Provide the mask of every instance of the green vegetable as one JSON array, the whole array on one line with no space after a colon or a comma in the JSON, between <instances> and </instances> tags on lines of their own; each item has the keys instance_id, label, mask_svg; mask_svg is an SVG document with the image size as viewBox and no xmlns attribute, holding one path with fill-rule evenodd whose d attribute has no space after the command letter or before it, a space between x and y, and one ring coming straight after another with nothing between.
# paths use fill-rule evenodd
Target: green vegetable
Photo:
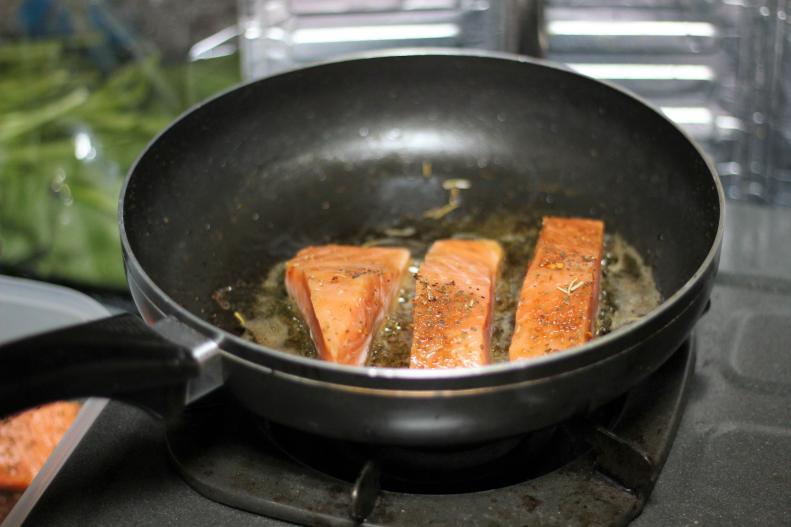
<instances>
[{"instance_id":1,"label":"green vegetable","mask_svg":"<svg viewBox=\"0 0 791 527\"><path fill-rule=\"evenodd\" d=\"M186 108L204 98L239 81L238 58L233 56L187 64L162 64L156 55L139 55L108 75L101 72L90 62L89 48L101 40L90 34L66 41L24 41L0 44L0 264L39 274L45 278L60 278L106 286L123 286L125 282L116 222L118 193L127 170L148 142Z\"/></svg>"}]
</instances>

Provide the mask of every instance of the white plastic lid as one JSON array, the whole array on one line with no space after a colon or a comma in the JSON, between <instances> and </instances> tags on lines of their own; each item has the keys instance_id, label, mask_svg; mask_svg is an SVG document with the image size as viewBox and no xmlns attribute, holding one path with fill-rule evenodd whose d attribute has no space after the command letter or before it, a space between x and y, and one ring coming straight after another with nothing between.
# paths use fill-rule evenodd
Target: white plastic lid
<instances>
[{"instance_id":1,"label":"white plastic lid","mask_svg":"<svg viewBox=\"0 0 791 527\"><path fill-rule=\"evenodd\" d=\"M5 342L29 335L103 317L109 314L107 309L91 298L79 292L63 287L25 279L0 276L0 343Z\"/></svg>"}]
</instances>

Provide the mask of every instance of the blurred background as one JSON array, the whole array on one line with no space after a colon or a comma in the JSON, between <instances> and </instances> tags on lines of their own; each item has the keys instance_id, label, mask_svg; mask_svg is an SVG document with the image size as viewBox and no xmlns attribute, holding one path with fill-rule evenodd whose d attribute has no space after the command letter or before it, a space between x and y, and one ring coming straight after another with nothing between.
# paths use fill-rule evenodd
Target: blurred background
<instances>
[{"instance_id":1,"label":"blurred background","mask_svg":"<svg viewBox=\"0 0 791 527\"><path fill-rule=\"evenodd\" d=\"M550 58L587 75L617 83L645 97L690 133L715 161L729 198L775 207L791 206L791 115L787 101L791 83L784 83L791 39L783 0L96 0L3 0L0 4L0 272L107 290L126 288L116 225L117 198L126 170L149 141L186 108L234 84L354 51L400 47L434 46L501 50Z\"/></svg>"}]
</instances>

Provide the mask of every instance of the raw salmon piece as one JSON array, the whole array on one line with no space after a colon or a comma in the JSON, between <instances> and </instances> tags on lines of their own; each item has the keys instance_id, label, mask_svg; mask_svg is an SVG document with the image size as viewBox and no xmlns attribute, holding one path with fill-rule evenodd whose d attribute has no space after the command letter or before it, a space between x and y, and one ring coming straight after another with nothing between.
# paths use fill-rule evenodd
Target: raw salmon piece
<instances>
[{"instance_id":1,"label":"raw salmon piece","mask_svg":"<svg viewBox=\"0 0 791 527\"><path fill-rule=\"evenodd\" d=\"M63 435L75 419L80 407L79 403L57 402L24 412L0 421L0 490L13 491L22 491L28 486L46 461Z\"/></svg>"},{"instance_id":2,"label":"raw salmon piece","mask_svg":"<svg viewBox=\"0 0 791 527\"><path fill-rule=\"evenodd\" d=\"M446 368L478 366L489 363L492 312L494 304L495 284L503 257L503 250L497 242L489 240L439 240L432 245L417 275L416 292L413 304L413 339L410 358L410 368Z\"/></svg>"},{"instance_id":3,"label":"raw salmon piece","mask_svg":"<svg viewBox=\"0 0 791 527\"><path fill-rule=\"evenodd\" d=\"M515 329L509 349L510 360L518 360L550 353L581 344L592 338L597 313L600 285L600 271L603 248L604 226L603 221L572 218L544 217L534 256L528 268L522 287L515 320Z\"/></svg>"},{"instance_id":4,"label":"raw salmon piece","mask_svg":"<svg viewBox=\"0 0 791 527\"><path fill-rule=\"evenodd\" d=\"M289 295L296 304L308 325L320 357L325 360L338 363L360 365L366 360L371 340L382 324L395 299L410 258L409 250L401 248L369 248L338 245L311 246L301 250L286 266L285 284Z\"/></svg>"}]
</instances>

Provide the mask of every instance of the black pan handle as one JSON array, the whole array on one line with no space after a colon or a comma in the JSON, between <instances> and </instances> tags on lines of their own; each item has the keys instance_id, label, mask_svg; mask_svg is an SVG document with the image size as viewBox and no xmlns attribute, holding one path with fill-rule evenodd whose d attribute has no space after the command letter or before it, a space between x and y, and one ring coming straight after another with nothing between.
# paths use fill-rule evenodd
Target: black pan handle
<instances>
[{"instance_id":1,"label":"black pan handle","mask_svg":"<svg viewBox=\"0 0 791 527\"><path fill-rule=\"evenodd\" d=\"M25 338L0 346L0 417L47 402L91 396L99 396L121 399L141 406L159 415L167 416L180 410L184 403L184 390L187 380L199 374L199 365L189 349L182 347L159 335L136 315L122 314Z\"/></svg>"}]
</instances>

